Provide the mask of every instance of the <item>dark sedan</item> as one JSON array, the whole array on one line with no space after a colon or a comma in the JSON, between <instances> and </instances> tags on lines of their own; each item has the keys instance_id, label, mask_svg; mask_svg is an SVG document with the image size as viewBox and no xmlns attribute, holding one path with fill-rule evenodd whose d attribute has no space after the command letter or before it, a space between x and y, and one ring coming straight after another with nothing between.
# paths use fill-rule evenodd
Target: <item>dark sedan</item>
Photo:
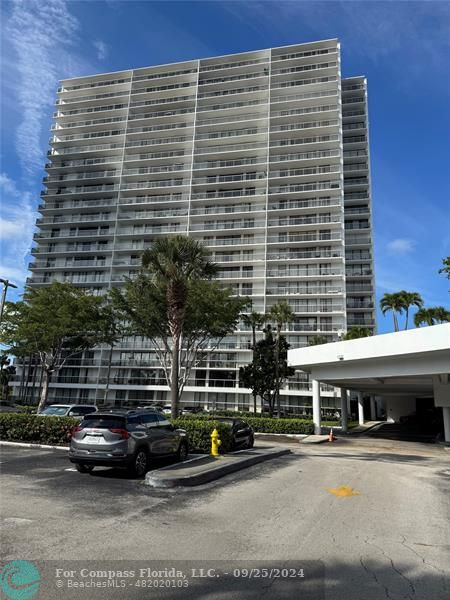
<instances>
[{"instance_id":1,"label":"dark sedan","mask_svg":"<svg viewBox=\"0 0 450 600\"><path fill-rule=\"evenodd\" d=\"M226 417L214 417L214 421L222 422L228 424L232 428L233 444L233 449L248 449L253 447L254 443L254 433L252 427L246 422L240 418Z\"/></svg>"}]
</instances>

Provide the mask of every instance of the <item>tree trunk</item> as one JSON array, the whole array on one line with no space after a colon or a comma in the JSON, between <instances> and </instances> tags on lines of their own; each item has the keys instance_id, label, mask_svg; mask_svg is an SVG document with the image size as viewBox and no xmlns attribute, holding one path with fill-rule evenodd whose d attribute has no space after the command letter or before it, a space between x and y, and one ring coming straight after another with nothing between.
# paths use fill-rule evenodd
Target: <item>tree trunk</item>
<instances>
[{"instance_id":1,"label":"tree trunk","mask_svg":"<svg viewBox=\"0 0 450 600\"><path fill-rule=\"evenodd\" d=\"M253 341L253 350L252 354L253 360L253 362L255 358L256 338L256 327L254 326L252 327ZM253 396L253 406L254 414L256 414L257 410L257 395L254 391Z\"/></svg>"},{"instance_id":2,"label":"tree trunk","mask_svg":"<svg viewBox=\"0 0 450 600\"><path fill-rule=\"evenodd\" d=\"M253 402L254 414L256 414L257 410L257 395L255 392L253 395Z\"/></svg>"},{"instance_id":3,"label":"tree trunk","mask_svg":"<svg viewBox=\"0 0 450 600\"><path fill-rule=\"evenodd\" d=\"M44 372L43 381L40 399L37 411L38 414L46 407L48 395L49 388L49 384L51 379L51 371L44 368Z\"/></svg>"},{"instance_id":4,"label":"tree trunk","mask_svg":"<svg viewBox=\"0 0 450 600\"><path fill-rule=\"evenodd\" d=\"M275 397L277 409L277 417L280 418L280 396L279 389L280 385L279 378L279 358L281 327L279 327L276 344L276 352L275 375Z\"/></svg>"},{"instance_id":5,"label":"tree trunk","mask_svg":"<svg viewBox=\"0 0 450 600\"><path fill-rule=\"evenodd\" d=\"M171 414L172 418L177 418L179 411L179 355L180 339L180 335L175 334L173 337L172 362L171 369Z\"/></svg>"},{"instance_id":6,"label":"tree trunk","mask_svg":"<svg viewBox=\"0 0 450 600\"><path fill-rule=\"evenodd\" d=\"M104 393L103 404L106 405L107 397L109 390L110 377L111 373L112 358L113 354L114 344L111 344L109 353L108 362L106 381Z\"/></svg>"},{"instance_id":7,"label":"tree trunk","mask_svg":"<svg viewBox=\"0 0 450 600\"><path fill-rule=\"evenodd\" d=\"M399 330L398 327L398 322L396 312L397 311L393 310L394 329L395 333L396 332Z\"/></svg>"},{"instance_id":8,"label":"tree trunk","mask_svg":"<svg viewBox=\"0 0 450 600\"><path fill-rule=\"evenodd\" d=\"M409 313L408 309L406 309L406 315L405 326L405 330L409 329L408 328L408 315L409 317L408 313Z\"/></svg>"}]
</instances>

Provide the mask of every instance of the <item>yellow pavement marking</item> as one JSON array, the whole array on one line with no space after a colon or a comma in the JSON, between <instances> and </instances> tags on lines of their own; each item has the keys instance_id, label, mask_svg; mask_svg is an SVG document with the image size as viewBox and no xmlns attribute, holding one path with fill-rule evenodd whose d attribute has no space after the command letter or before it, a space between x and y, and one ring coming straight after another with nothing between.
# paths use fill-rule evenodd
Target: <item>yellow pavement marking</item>
<instances>
[{"instance_id":1,"label":"yellow pavement marking","mask_svg":"<svg viewBox=\"0 0 450 600\"><path fill-rule=\"evenodd\" d=\"M335 488L327 488L327 491L332 494L338 497L344 497L357 496L361 495L360 492L354 490L351 486L345 485Z\"/></svg>"}]
</instances>

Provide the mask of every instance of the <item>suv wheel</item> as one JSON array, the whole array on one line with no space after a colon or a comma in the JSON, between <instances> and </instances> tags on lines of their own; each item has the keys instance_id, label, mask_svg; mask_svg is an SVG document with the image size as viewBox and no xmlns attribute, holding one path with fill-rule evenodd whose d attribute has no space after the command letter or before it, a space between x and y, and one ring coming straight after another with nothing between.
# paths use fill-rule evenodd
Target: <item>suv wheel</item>
<instances>
[{"instance_id":1,"label":"suv wheel","mask_svg":"<svg viewBox=\"0 0 450 600\"><path fill-rule=\"evenodd\" d=\"M78 472L85 474L93 472L94 466L83 464L76 464L76 468Z\"/></svg>"},{"instance_id":2,"label":"suv wheel","mask_svg":"<svg viewBox=\"0 0 450 600\"><path fill-rule=\"evenodd\" d=\"M177 453L177 459L181 462L185 461L187 459L188 453L188 446L185 442L181 442L179 446Z\"/></svg>"},{"instance_id":3,"label":"suv wheel","mask_svg":"<svg viewBox=\"0 0 450 600\"><path fill-rule=\"evenodd\" d=\"M148 468L148 455L146 451L142 448L138 449L134 455L131 465L131 470L133 474L137 476L141 476L145 474Z\"/></svg>"}]
</instances>

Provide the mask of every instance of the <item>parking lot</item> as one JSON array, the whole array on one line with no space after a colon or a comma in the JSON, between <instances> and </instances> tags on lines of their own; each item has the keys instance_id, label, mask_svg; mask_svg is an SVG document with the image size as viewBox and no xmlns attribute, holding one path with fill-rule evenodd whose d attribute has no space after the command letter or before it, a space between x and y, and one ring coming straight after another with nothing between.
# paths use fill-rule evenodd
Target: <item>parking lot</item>
<instances>
[{"instance_id":1,"label":"parking lot","mask_svg":"<svg viewBox=\"0 0 450 600\"><path fill-rule=\"evenodd\" d=\"M321 560L325 566L326 597L335 600L368 600L381 598L442 600L449 597L450 453L441 447L376 440L362 439L311 446L291 445L292 454L226 477L212 484L195 489L167 491L155 490L123 472L100 468L90 475L80 475L70 463L65 452L3 447L1 454L2 488L2 562L18 559L39 560L198 560L240 561L259 560L273 562ZM90 591L84 598L103 598L100 592ZM208 595L204 598L229 598L233 595Z\"/></svg>"}]
</instances>

